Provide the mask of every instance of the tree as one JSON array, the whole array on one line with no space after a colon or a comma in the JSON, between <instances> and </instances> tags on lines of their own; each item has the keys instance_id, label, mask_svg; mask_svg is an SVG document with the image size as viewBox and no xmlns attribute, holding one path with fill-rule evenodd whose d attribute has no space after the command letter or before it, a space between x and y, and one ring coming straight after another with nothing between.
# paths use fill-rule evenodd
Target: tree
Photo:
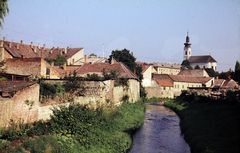
<instances>
[{"instance_id":1,"label":"tree","mask_svg":"<svg viewBox=\"0 0 240 153\"><path fill-rule=\"evenodd\" d=\"M1 61L0 64L0 81L6 81L7 80L4 76L5 70L6 72L6 67L4 66L6 62L7 61Z\"/></svg>"},{"instance_id":2,"label":"tree","mask_svg":"<svg viewBox=\"0 0 240 153\"><path fill-rule=\"evenodd\" d=\"M130 51L125 48L126 49L120 50L118 50L112 51L111 55L110 55L108 60L111 61L112 59L113 58L117 60L119 62L123 62L131 71L135 71L133 70L137 68L136 67L137 64L135 63L136 59L133 55L133 53L130 54Z\"/></svg>"},{"instance_id":3,"label":"tree","mask_svg":"<svg viewBox=\"0 0 240 153\"><path fill-rule=\"evenodd\" d=\"M66 81L64 85L65 89L65 91L70 93L71 94L75 94L73 95L79 96L83 95L85 90L84 85L84 79L80 77L77 77L77 74L75 70L74 69L73 75L71 74L69 74L69 77L65 77Z\"/></svg>"},{"instance_id":4,"label":"tree","mask_svg":"<svg viewBox=\"0 0 240 153\"><path fill-rule=\"evenodd\" d=\"M88 56L98 56L96 54L92 53Z\"/></svg>"},{"instance_id":5,"label":"tree","mask_svg":"<svg viewBox=\"0 0 240 153\"><path fill-rule=\"evenodd\" d=\"M55 58L44 58L45 62L46 61L51 65L52 62L54 62L54 65L64 65L62 64L67 63L66 57L65 57L61 55L57 55L57 57Z\"/></svg>"},{"instance_id":6,"label":"tree","mask_svg":"<svg viewBox=\"0 0 240 153\"><path fill-rule=\"evenodd\" d=\"M181 65L182 65L183 69L187 68L190 69L194 69L190 66L190 62L188 60L184 60Z\"/></svg>"},{"instance_id":7,"label":"tree","mask_svg":"<svg viewBox=\"0 0 240 153\"><path fill-rule=\"evenodd\" d=\"M4 17L9 13L8 3L6 2L9 0L0 0L0 25L1 29L4 21Z\"/></svg>"},{"instance_id":8,"label":"tree","mask_svg":"<svg viewBox=\"0 0 240 153\"><path fill-rule=\"evenodd\" d=\"M216 77L218 74L218 72L216 72L211 68L205 68L206 71L210 77Z\"/></svg>"},{"instance_id":9,"label":"tree","mask_svg":"<svg viewBox=\"0 0 240 153\"><path fill-rule=\"evenodd\" d=\"M238 81L239 86L240 84L240 64L237 60L235 66L235 73L233 77L233 78L237 83Z\"/></svg>"},{"instance_id":10,"label":"tree","mask_svg":"<svg viewBox=\"0 0 240 153\"><path fill-rule=\"evenodd\" d=\"M118 62L122 62L132 71L136 70L136 74L140 81L141 82L142 82L143 76L141 73L142 71L142 67L137 65L136 62L136 58L134 57L132 51L130 54L130 51L125 48L122 50L118 50L112 51L111 55L110 55L108 60L111 61L112 59L113 58L117 60ZM146 93L145 89L140 82L140 97L144 98L146 97Z\"/></svg>"},{"instance_id":11,"label":"tree","mask_svg":"<svg viewBox=\"0 0 240 153\"><path fill-rule=\"evenodd\" d=\"M200 69L199 65L197 65L193 68L196 69Z\"/></svg>"}]
</instances>

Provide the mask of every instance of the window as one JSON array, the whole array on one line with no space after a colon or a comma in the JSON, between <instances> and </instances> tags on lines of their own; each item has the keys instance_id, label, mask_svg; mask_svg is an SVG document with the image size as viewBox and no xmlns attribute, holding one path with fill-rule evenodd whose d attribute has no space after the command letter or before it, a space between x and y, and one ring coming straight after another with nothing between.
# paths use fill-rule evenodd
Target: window
<instances>
[{"instance_id":1,"label":"window","mask_svg":"<svg viewBox=\"0 0 240 153\"><path fill-rule=\"evenodd\" d=\"M184 88L184 85L182 85L182 88Z\"/></svg>"},{"instance_id":2,"label":"window","mask_svg":"<svg viewBox=\"0 0 240 153\"><path fill-rule=\"evenodd\" d=\"M178 87L179 89L179 84Z\"/></svg>"},{"instance_id":3,"label":"window","mask_svg":"<svg viewBox=\"0 0 240 153\"><path fill-rule=\"evenodd\" d=\"M185 55L187 55L187 51L185 51Z\"/></svg>"},{"instance_id":4,"label":"window","mask_svg":"<svg viewBox=\"0 0 240 153\"><path fill-rule=\"evenodd\" d=\"M194 87L194 85L191 86Z\"/></svg>"},{"instance_id":5,"label":"window","mask_svg":"<svg viewBox=\"0 0 240 153\"><path fill-rule=\"evenodd\" d=\"M176 88L176 84L174 87Z\"/></svg>"},{"instance_id":6,"label":"window","mask_svg":"<svg viewBox=\"0 0 240 153\"><path fill-rule=\"evenodd\" d=\"M213 69L214 69L213 65L212 68Z\"/></svg>"},{"instance_id":7,"label":"window","mask_svg":"<svg viewBox=\"0 0 240 153\"><path fill-rule=\"evenodd\" d=\"M205 66L202 67L205 69Z\"/></svg>"},{"instance_id":8,"label":"window","mask_svg":"<svg viewBox=\"0 0 240 153\"><path fill-rule=\"evenodd\" d=\"M163 90L166 90L166 87L164 87Z\"/></svg>"}]
</instances>

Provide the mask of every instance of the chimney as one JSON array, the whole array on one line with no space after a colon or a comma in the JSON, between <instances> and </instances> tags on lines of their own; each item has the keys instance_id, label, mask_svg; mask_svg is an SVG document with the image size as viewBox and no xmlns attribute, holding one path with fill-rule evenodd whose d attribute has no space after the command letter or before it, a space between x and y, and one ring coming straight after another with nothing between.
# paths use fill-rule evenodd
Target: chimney
<instances>
[{"instance_id":1,"label":"chimney","mask_svg":"<svg viewBox=\"0 0 240 153\"><path fill-rule=\"evenodd\" d=\"M56 48L52 47L52 51L53 50Z\"/></svg>"},{"instance_id":2,"label":"chimney","mask_svg":"<svg viewBox=\"0 0 240 153\"><path fill-rule=\"evenodd\" d=\"M54 67L54 62L51 62L51 67Z\"/></svg>"},{"instance_id":3,"label":"chimney","mask_svg":"<svg viewBox=\"0 0 240 153\"><path fill-rule=\"evenodd\" d=\"M40 49L40 43L38 43L38 49Z\"/></svg>"},{"instance_id":4,"label":"chimney","mask_svg":"<svg viewBox=\"0 0 240 153\"><path fill-rule=\"evenodd\" d=\"M9 48L11 48L11 41L9 44Z\"/></svg>"},{"instance_id":5,"label":"chimney","mask_svg":"<svg viewBox=\"0 0 240 153\"><path fill-rule=\"evenodd\" d=\"M59 47L56 48L59 49Z\"/></svg>"},{"instance_id":6,"label":"chimney","mask_svg":"<svg viewBox=\"0 0 240 153\"><path fill-rule=\"evenodd\" d=\"M31 42L31 48L33 48L33 42Z\"/></svg>"},{"instance_id":7,"label":"chimney","mask_svg":"<svg viewBox=\"0 0 240 153\"><path fill-rule=\"evenodd\" d=\"M21 40L21 45L23 45L23 40Z\"/></svg>"},{"instance_id":8,"label":"chimney","mask_svg":"<svg viewBox=\"0 0 240 153\"><path fill-rule=\"evenodd\" d=\"M45 44L43 44L43 50L45 50Z\"/></svg>"},{"instance_id":9,"label":"chimney","mask_svg":"<svg viewBox=\"0 0 240 153\"><path fill-rule=\"evenodd\" d=\"M26 57L23 55L21 55L21 59L24 59Z\"/></svg>"},{"instance_id":10,"label":"chimney","mask_svg":"<svg viewBox=\"0 0 240 153\"><path fill-rule=\"evenodd\" d=\"M65 48L65 54L67 54L67 48Z\"/></svg>"},{"instance_id":11,"label":"chimney","mask_svg":"<svg viewBox=\"0 0 240 153\"><path fill-rule=\"evenodd\" d=\"M19 49L19 44L17 44L17 49Z\"/></svg>"},{"instance_id":12,"label":"chimney","mask_svg":"<svg viewBox=\"0 0 240 153\"><path fill-rule=\"evenodd\" d=\"M67 46L67 49L69 49L69 46Z\"/></svg>"},{"instance_id":13,"label":"chimney","mask_svg":"<svg viewBox=\"0 0 240 153\"><path fill-rule=\"evenodd\" d=\"M34 49L35 54L37 51L36 49L38 48L35 46Z\"/></svg>"},{"instance_id":14,"label":"chimney","mask_svg":"<svg viewBox=\"0 0 240 153\"><path fill-rule=\"evenodd\" d=\"M134 69L134 73L136 76L136 69Z\"/></svg>"},{"instance_id":15,"label":"chimney","mask_svg":"<svg viewBox=\"0 0 240 153\"><path fill-rule=\"evenodd\" d=\"M3 41L6 41L6 39L7 38L3 37Z\"/></svg>"},{"instance_id":16,"label":"chimney","mask_svg":"<svg viewBox=\"0 0 240 153\"><path fill-rule=\"evenodd\" d=\"M63 70L66 70L66 61L63 66Z\"/></svg>"},{"instance_id":17,"label":"chimney","mask_svg":"<svg viewBox=\"0 0 240 153\"><path fill-rule=\"evenodd\" d=\"M85 61L84 61L86 64L87 60L87 55L85 55Z\"/></svg>"}]
</instances>

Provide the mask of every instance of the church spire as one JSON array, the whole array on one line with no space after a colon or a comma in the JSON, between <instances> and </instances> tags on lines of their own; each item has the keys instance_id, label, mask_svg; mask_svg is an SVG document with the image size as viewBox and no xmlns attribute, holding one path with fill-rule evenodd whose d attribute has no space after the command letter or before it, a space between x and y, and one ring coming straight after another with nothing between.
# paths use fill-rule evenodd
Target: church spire
<instances>
[{"instance_id":1,"label":"church spire","mask_svg":"<svg viewBox=\"0 0 240 153\"><path fill-rule=\"evenodd\" d=\"M188 29L187 31L186 42L184 44L184 58L183 56L184 60L187 60L191 55L191 45L189 35Z\"/></svg>"}]
</instances>

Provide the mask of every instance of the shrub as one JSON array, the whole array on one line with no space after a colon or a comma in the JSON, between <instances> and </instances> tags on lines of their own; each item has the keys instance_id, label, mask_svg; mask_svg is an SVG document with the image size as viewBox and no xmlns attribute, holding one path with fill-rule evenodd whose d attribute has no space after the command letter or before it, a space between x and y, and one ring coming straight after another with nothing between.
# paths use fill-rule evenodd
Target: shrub
<instances>
[{"instance_id":1,"label":"shrub","mask_svg":"<svg viewBox=\"0 0 240 153\"><path fill-rule=\"evenodd\" d=\"M4 148L8 146L9 146L9 145L11 142L7 140L1 139L0 140L0 149Z\"/></svg>"}]
</instances>

